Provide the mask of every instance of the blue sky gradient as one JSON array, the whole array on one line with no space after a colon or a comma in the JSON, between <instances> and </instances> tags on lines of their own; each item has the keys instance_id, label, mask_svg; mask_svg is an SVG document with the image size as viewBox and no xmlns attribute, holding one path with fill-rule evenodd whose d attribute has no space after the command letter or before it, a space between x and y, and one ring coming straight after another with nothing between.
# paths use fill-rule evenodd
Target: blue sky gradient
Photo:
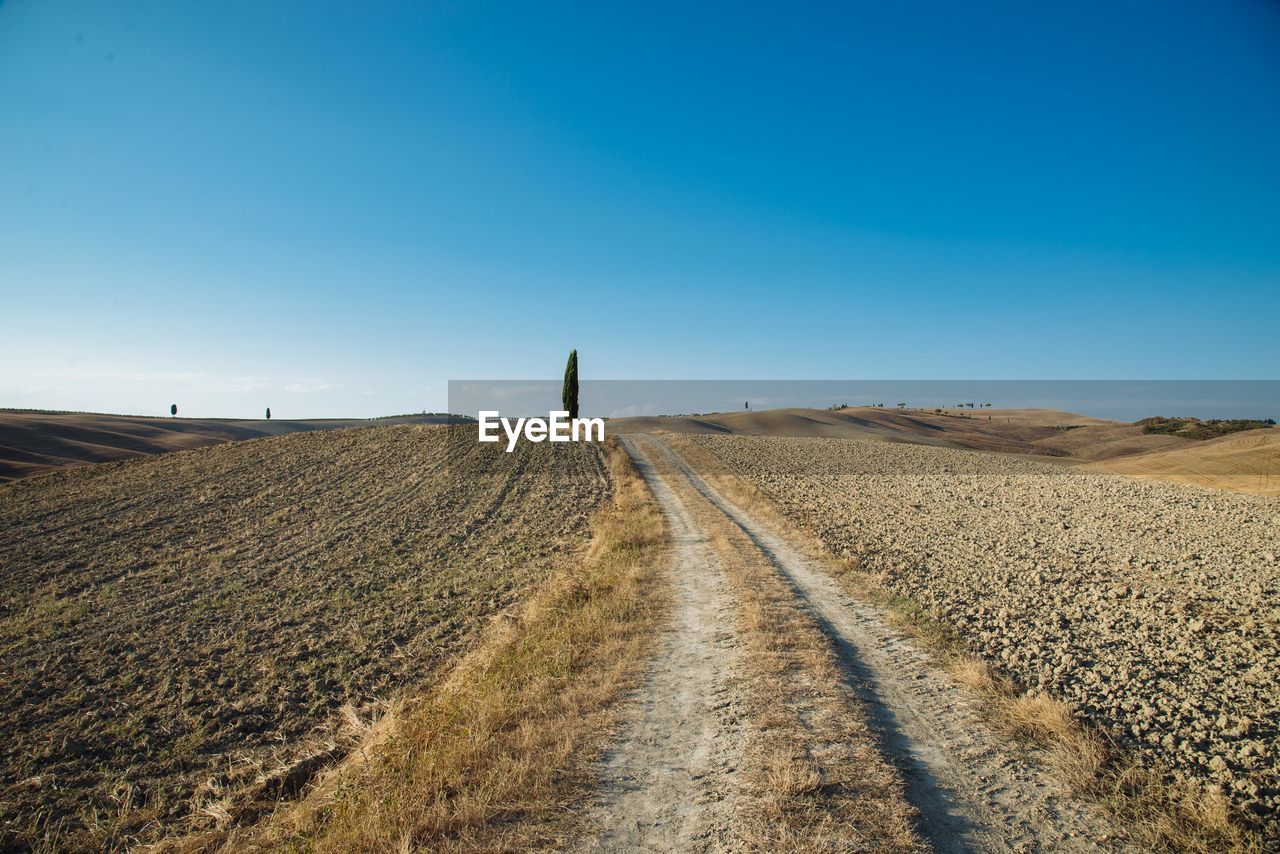
<instances>
[{"instance_id":1,"label":"blue sky gradient","mask_svg":"<svg viewBox=\"0 0 1280 854\"><path fill-rule=\"evenodd\" d=\"M579 348L584 378L1276 379L1280 282L1280 6L1269 2L1070 4L647 4L44 2L9 0L0 5L0 298L0 405L162 414L175 399L188 415L360 416L445 408L448 378L558 377L568 348Z\"/></svg>"}]
</instances>

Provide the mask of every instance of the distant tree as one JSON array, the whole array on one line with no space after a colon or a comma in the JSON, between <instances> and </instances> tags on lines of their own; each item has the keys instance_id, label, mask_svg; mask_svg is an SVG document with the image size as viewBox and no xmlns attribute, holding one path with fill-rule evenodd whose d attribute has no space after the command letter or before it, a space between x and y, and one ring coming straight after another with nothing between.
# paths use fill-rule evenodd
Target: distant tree
<instances>
[{"instance_id":1,"label":"distant tree","mask_svg":"<svg viewBox=\"0 0 1280 854\"><path fill-rule=\"evenodd\" d=\"M265 413L266 420L270 420L271 418L271 412L270 407L267 407Z\"/></svg>"},{"instance_id":2,"label":"distant tree","mask_svg":"<svg viewBox=\"0 0 1280 854\"><path fill-rule=\"evenodd\" d=\"M744 402L744 409L749 411L749 401L745 401L747 402Z\"/></svg>"},{"instance_id":3,"label":"distant tree","mask_svg":"<svg viewBox=\"0 0 1280 854\"><path fill-rule=\"evenodd\" d=\"M176 403L171 404L170 412L172 417L176 417L178 410Z\"/></svg>"},{"instance_id":4,"label":"distant tree","mask_svg":"<svg viewBox=\"0 0 1280 854\"><path fill-rule=\"evenodd\" d=\"M562 408L569 412L570 419L579 417L578 353L574 348L569 355L565 370L562 391Z\"/></svg>"},{"instance_id":5,"label":"distant tree","mask_svg":"<svg viewBox=\"0 0 1280 854\"><path fill-rule=\"evenodd\" d=\"M900 402L896 404L899 409L903 409L908 405L904 402Z\"/></svg>"}]
</instances>

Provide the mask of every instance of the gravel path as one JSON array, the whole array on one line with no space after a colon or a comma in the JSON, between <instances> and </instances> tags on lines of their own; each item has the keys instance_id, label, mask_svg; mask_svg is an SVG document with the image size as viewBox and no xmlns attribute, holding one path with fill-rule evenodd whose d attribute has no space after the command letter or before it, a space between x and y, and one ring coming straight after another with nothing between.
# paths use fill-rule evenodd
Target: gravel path
<instances>
[{"instance_id":1,"label":"gravel path","mask_svg":"<svg viewBox=\"0 0 1280 854\"><path fill-rule=\"evenodd\" d=\"M629 439L622 439L669 521L674 544L674 619L623 728L623 736L606 757L599 772L604 783L589 817L600 833L583 846L586 850L615 851L719 850L730 845L744 700L740 672L740 644L733 627L737 610L711 544L688 511Z\"/></svg>"}]
</instances>

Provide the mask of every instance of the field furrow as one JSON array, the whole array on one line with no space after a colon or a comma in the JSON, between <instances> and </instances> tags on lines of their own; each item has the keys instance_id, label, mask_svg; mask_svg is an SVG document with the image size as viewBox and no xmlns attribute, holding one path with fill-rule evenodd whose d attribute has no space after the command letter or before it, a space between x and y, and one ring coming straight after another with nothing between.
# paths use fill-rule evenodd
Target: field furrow
<instances>
[{"instance_id":1,"label":"field furrow","mask_svg":"<svg viewBox=\"0 0 1280 854\"><path fill-rule=\"evenodd\" d=\"M478 628L544 578L559 555L582 544L588 519L609 495L610 485L594 446L521 446L514 454L449 438L449 427L394 426L282 436L63 472L0 486L0 558L7 580L0 602L0 702L6 739L0 749L4 844L114 847L215 824L235 791L341 742L343 721L373 713L404 690L425 684L470 645Z\"/></svg>"}]
</instances>

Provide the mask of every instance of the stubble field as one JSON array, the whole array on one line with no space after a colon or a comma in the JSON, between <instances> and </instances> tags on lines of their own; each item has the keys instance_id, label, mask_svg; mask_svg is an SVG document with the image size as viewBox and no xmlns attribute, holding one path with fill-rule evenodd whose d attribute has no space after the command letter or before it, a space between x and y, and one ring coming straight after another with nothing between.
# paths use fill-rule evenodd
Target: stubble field
<instances>
[{"instance_id":1,"label":"stubble field","mask_svg":"<svg viewBox=\"0 0 1280 854\"><path fill-rule=\"evenodd\" d=\"M853 440L693 436L688 440L711 452L729 472L743 475L770 496L791 520L953 630L968 646L1030 689L1057 696L1149 766L1178 772L1226 794L1244 822L1263 825L1274 838L1280 802L1280 619L1280 505L1275 500L1081 472L1026 459L945 449Z\"/></svg>"},{"instance_id":2,"label":"stubble field","mask_svg":"<svg viewBox=\"0 0 1280 854\"><path fill-rule=\"evenodd\" d=\"M400 426L293 435L59 473L0 486L0 561L7 579L0 601L0 768L0 847L119 847L209 825L238 810L237 821L297 790L343 746L344 727L374 713L374 702L425 684L469 645L486 621L545 577L558 554L583 543L588 519L611 490L598 450L592 445L520 445L512 455L471 440L450 441L450 428Z\"/></svg>"}]
</instances>

